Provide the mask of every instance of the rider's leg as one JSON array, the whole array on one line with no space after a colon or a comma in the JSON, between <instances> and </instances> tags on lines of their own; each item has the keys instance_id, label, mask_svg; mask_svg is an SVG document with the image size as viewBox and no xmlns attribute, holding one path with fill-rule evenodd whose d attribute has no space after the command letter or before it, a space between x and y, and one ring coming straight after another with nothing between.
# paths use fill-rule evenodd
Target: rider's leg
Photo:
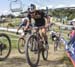
<instances>
[{"instance_id":1,"label":"rider's leg","mask_svg":"<svg viewBox=\"0 0 75 67\"><path fill-rule=\"evenodd\" d=\"M41 32L42 30L42 37L44 38L46 47L49 48L48 42L48 38L46 33L46 29L44 28L42 28Z\"/></svg>"}]
</instances>

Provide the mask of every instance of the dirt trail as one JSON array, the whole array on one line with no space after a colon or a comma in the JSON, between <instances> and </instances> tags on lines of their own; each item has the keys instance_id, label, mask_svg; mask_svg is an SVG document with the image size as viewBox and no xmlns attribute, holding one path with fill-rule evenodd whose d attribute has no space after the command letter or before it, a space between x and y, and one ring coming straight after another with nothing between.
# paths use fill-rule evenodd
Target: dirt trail
<instances>
[{"instance_id":1,"label":"dirt trail","mask_svg":"<svg viewBox=\"0 0 75 67\"><path fill-rule=\"evenodd\" d=\"M54 52L53 47L54 46L50 45L49 54L48 61L44 61L41 57L40 60L38 67L67 67L66 64L65 64L61 62L61 58L62 58L64 54L64 50L62 49L57 50L59 51ZM27 63L26 61L25 54L24 55L20 54L19 53L17 49L15 50L16 49L12 49L12 51L9 57L10 58L8 58L4 61L0 61L0 67L30 67Z\"/></svg>"}]
</instances>

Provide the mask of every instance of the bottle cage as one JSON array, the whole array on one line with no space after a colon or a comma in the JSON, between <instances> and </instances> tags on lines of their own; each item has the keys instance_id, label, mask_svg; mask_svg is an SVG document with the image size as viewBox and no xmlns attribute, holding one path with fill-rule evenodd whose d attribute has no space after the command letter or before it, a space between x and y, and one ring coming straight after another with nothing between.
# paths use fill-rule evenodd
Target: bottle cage
<instances>
[{"instance_id":1,"label":"bottle cage","mask_svg":"<svg viewBox=\"0 0 75 67\"><path fill-rule=\"evenodd\" d=\"M21 12L22 10L22 4L21 0L11 0L10 3L10 10L13 12Z\"/></svg>"}]
</instances>

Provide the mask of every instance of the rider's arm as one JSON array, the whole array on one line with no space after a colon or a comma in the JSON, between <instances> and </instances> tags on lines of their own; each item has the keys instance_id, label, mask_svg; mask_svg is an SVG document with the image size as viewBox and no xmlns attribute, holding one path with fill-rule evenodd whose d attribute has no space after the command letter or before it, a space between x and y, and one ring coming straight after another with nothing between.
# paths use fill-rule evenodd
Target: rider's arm
<instances>
[{"instance_id":1,"label":"rider's arm","mask_svg":"<svg viewBox=\"0 0 75 67\"><path fill-rule=\"evenodd\" d=\"M17 33L21 27L22 27L23 23L21 23L17 29Z\"/></svg>"},{"instance_id":2,"label":"rider's arm","mask_svg":"<svg viewBox=\"0 0 75 67\"><path fill-rule=\"evenodd\" d=\"M24 30L27 30L29 26L29 19L27 19L27 23L25 27L24 26Z\"/></svg>"}]
</instances>

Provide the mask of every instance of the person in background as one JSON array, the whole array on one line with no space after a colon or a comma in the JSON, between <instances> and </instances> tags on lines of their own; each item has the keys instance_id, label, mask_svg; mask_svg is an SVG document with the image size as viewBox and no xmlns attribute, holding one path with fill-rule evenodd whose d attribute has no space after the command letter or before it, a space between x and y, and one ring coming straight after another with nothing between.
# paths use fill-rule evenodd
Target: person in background
<instances>
[{"instance_id":1,"label":"person in background","mask_svg":"<svg viewBox=\"0 0 75 67\"><path fill-rule=\"evenodd\" d=\"M25 36L27 33L27 32L32 33L29 31L30 21L29 23L29 19L30 18L26 17L22 19L21 23L17 29L17 33L15 34L18 34L18 32L22 27L23 31L21 34L21 38Z\"/></svg>"}]
</instances>

